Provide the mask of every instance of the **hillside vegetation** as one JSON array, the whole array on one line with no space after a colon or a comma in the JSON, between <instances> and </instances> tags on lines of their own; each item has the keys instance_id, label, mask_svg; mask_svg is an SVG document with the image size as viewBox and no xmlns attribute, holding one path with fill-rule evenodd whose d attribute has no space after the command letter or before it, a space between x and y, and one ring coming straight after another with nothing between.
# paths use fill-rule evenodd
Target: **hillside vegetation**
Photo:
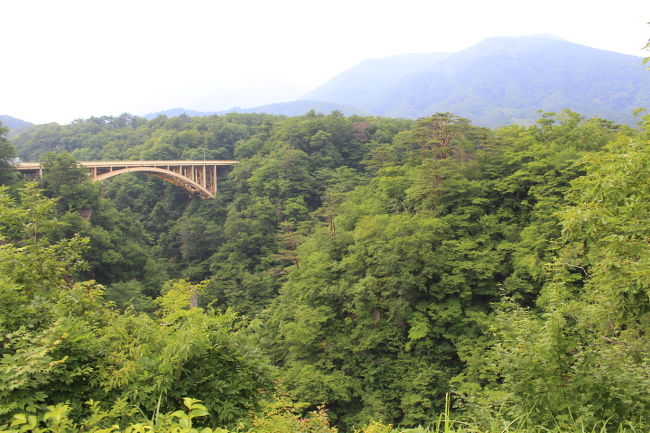
<instances>
[{"instance_id":1,"label":"hillside vegetation","mask_svg":"<svg viewBox=\"0 0 650 433\"><path fill-rule=\"evenodd\" d=\"M412 120L314 113L293 117L253 114L145 119L126 115L31 127L9 143L0 131L1 190L0 198L0 431L183 432L531 432L641 432L650 428L650 248L650 117L641 118L637 128L565 111L541 114L533 125L486 129L448 112ZM241 162L222 180L217 198L200 201L164 181L133 174L119 176L100 184L91 183L76 160L141 159L236 159ZM16 153L25 160L41 160L46 173L39 185L26 184L6 166Z\"/></svg>"}]
</instances>

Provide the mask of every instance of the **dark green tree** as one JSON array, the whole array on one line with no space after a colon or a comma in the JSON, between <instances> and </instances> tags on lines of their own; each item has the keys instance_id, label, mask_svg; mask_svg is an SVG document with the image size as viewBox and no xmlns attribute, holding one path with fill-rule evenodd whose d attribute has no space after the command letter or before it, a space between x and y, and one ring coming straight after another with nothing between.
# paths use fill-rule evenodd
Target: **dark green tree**
<instances>
[{"instance_id":1,"label":"dark green tree","mask_svg":"<svg viewBox=\"0 0 650 433\"><path fill-rule=\"evenodd\" d=\"M92 183L87 171L84 167L80 166L74 157L67 153L48 153L42 158L41 162L43 169L43 173L42 185L49 196L58 198L58 203L63 211L80 211L84 210L88 213L92 212L93 207L96 207L99 197L97 185Z\"/></svg>"}]
</instances>

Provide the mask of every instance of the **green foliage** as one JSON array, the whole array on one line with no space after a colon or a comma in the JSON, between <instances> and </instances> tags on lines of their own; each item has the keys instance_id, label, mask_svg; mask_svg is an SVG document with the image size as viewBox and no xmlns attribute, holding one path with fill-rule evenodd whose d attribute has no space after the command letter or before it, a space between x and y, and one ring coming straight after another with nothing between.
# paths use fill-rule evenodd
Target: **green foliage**
<instances>
[{"instance_id":1,"label":"green foliage","mask_svg":"<svg viewBox=\"0 0 650 433\"><path fill-rule=\"evenodd\" d=\"M98 184L92 183L85 168L79 166L77 162L69 153L48 153L43 158L44 175L41 184L46 195L56 198L59 217L57 225L51 228L50 236L55 239L69 238L77 234L88 237L91 243L85 254L90 269L86 275L104 284L122 283L121 288L127 281L139 280L138 290L122 296L139 298L146 303L146 298L157 294L161 285L168 277L160 260L154 257L150 238L136 216L127 209L120 211L111 203L100 196ZM108 296L122 305L126 299L112 298L114 290L109 290Z\"/></svg>"},{"instance_id":2,"label":"green foliage","mask_svg":"<svg viewBox=\"0 0 650 433\"><path fill-rule=\"evenodd\" d=\"M116 404L124 400L149 413L174 406L179 394L200 396L212 411L212 421L222 425L233 423L255 408L260 397L259 389L268 385L266 365L238 327L234 313L190 308L191 300L200 288L183 281L174 282L165 295L158 300L159 308L155 318L129 309L122 315L103 304L103 287L92 281L74 281L84 268L83 251L89 239L76 236L59 240L48 239L49 228L60 223L55 216L56 202L39 195L31 186L20 191L20 202L10 197L4 189L0 190L0 232L3 243L0 247L0 398L0 423L18 411L33 413L47 406L57 407L62 419L69 408L71 420L84 413L83 401L94 399Z\"/></svg>"},{"instance_id":3,"label":"green foliage","mask_svg":"<svg viewBox=\"0 0 650 433\"><path fill-rule=\"evenodd\" d=\"M108 289L108 295L123 306L124 299L154 296L163 279L177 277L200 281L214 275L220 277L208 286L204 302L216 299L246 314L255 314L274 297L281 282L277 277L283 262L277 255L282 224L288 223L295 227L315 219L313 214L326 202L331 206L339 200L337 196L363 182L361 162L368 148L390 143L394 134L410 126L410 121L367 118L346 118L335 112L328 116L313 113L298 118L245 114L191 118L184 116L169 119L163 116L149 121L127 115L80 120L64 126L52 125L37 126L18 138L19 153L28 160L40 157L49 151L67 151L77 159L135 159L146 158L241 159L241 163L219 183L220 193L214 201L191 202L183 191L157 179L134 175L119 176L101 184L102 194L113 202L113 206L85 191L88 187L72 159L62 154L48 156L50 163L63 166L58 170L49 170L45 184L50 194L59 197L60 209L71 212L59 236L82 233L92 239L87 258L91 266L90 276L110 287L124 288L127 281L136 280L144 282L144 288L131 284L132 292L118 297L116 290ZM307 223L301 230L306 233L310 229Z\"/></svg>"},{"instance_id":4,"label":"green foliage","mask_svg":"<svg viewBox=\"0 0 650 433\"><path fill-rule=\"evenodd\" d=\"M394 424L413 431L611 431L645 427L649 403L647 242L648 186L647 117L638 130L568 112L542 114L536 125L490 131L443 112L417 121L310 114L297 118L251 115L141 119L127 115L36 127L17 138L20 152L40 155L61 146L73 154L48 154L44 187L51 200L35 192L32 186L0 191L0 307L0 330L7 341L0 349L0 402L7 424L12 414L36 414L68 404L68 419L77 426L105 412L82 403L92 399L112 407L97 428L110 429L114 422L141 431L219 426L254 432L330 432L338 429L388 433ZM219 182L219 195L211 201L190 200L183 191L154 179L126 174L95 187L74 159L238 158L241 162ZM201 399L210 416L191 418L188 411L174 412L184 394ZM270 384L271 371L291 397L259 405ZM475 418L452 418L443 396L453 390L460 394L459 409ZM50 419L37 418L38 428L50 428ZM149 421L125 408L136 406ZM277 368L267 367L265 353Z\"/></svg>"},{"instance_id":5,"label":"green foliage","mask_svg":"<svg viewBox=\"0 0 650 433\"><path fill-rule=\"evenodd\" d=\"M234 314L230 310L220 315L214 311L188 307L199 288L182 281L176 281L168 292L157 300L160 307L156 320L147 315L127 311L124 315L115 318L103 331L102 342L110 355L104 358L99 369L98 384L107 392L117 392L139 406L150 411L157 407L166 410L174 405L178 395L198 395L210 409L219 425L233 423L255 407L259 396L259 388L269 385L265 382L266 373L259 355L248 345L244 337L237 334Z\"/></svg>"},{"instance_id":6,"label":"green foliage","mask_svg":"<svg viewBox=\"0 0 650 433\"><path fill-rule=\"evenodd\" d=\"M188 398L183 398L184 409L168 413L158 413L151 419L139 419L137 412L127 408L123 402L119 402L107 410L103 410L97 401L86 402L91 414L79 422L70 418L70 407L63 404L48 407L42 415L16 414L9 425L0 426L0 431L8 433L30 432L51 433L61 433L77 431L87 431L91 433L273 433L337 433L337 429L330 426L326 412L321 408L302 417L296 414L297 407L282 398L270 403L267 409L253 418L251 427L240 424L234 431L221 428L194 426L210 414L199 400ZM572 429L568 429L557 426L549 429L542 426L525 426L521 421L509 422L503 419L494 419L488 424L480 424L470 418L460 417L450 412L448 399L446 409L427 427L405 428L396 428L389 424L373 421L351 432L356 433L563 433L606 433L608 425L606 421L592 429L579 425ZM616 430L617 433L634 433L638 432L631 423ZM133 417L137 420L125 420L125 416Z\"/></svg>"},{"instance_id":7,"label":"green foliage","mask_svg":"<svg viewBox=\"0 0 650 433\"><path fill-rule=\"evenodd\" d=\"M87 174L87 170L79 165L75 159L70 154L64 153L48 153L41 159L41 163L44 173L42 183L47 195L59 198L58 202L63 211L78 211L85 208L91 208L95 206L98 198L96 189L97 185L92 183Z\"/></svg>"},{"instance_id":8,"label":"green foliage","mask_svg":"<svg viewBox=\"0 0 650 433\"><path fill-rule=\"evenodd\" d=\"M86 239L76 237L50 243L41 229L52 225L51 215L55 202L36 195L30 188L22 191L20 204L8 197L5 191L0 191L0 201L4 204L0 226L6 241L0 248L0 269L2 309L0 316L0 333L4 342L0 354L0 417L19 409L32 409L46 400L59 401L66 399L83 389L92 369L89 362L98 348L91 329L104 319L98 302L102 290L93 283L74 283L73 278L84 266L81 256Z\"/></svg>"},{"instance_id":9,"label":"green foliage","mask_svg":"<svg viewBox=\"0 0 650 433\"><path fill-rule=\"evenodd\" d=\"M228 433L226 429L192 426L195 419L210 415L203 404L198 400L184 397L183 402L186 410L178 410L172 413L158 414L153 420L134 423L128 423L123 429L116 423L110 424L127 415L134 415L133 411L126 408L123 403L116 404L108 411L102 410L96 401L87 401L91 414L79 423L70 417L71 407L65 404L60 404L48 407L41 417L33 415L16 414L10 425L0 430L7 433L37 432L42 433L63 433L79 431L86 431L92 433L152 433L156 432L165 433Z\"/></svg>"},{"instance_id":10,"label":"green foliage","mask_svg":"<svg viewBox=\"0 0 650 433\"><path fill-rule=\"evenodd\" d=\"M337 433L337 429L330 427L326 412L322 408L309 413L306 417L301 417L296 413L297 407L281 398L270 404L265 411L252 419L252 427L246 428L241 424L235 431L218 427L214 428L195 425L210 417L210 413L200 400L189 398L183 398L184 409L165 413L157 413L149 420L141 419L137 422L125 421L125 417L137 417L137 412L129 409L123 402L118 402L109 410L103 410L97 401L86 402L91 414L77 423L71 416L71 407L65 404L49 406L41 415L29 415L22 413L14 415L10 423L0 427L0 432L11 433L33 432L38 433L63 433L79 431L86 431L90 433L233 433Z\"/></svg>"},{"instance_id":11,"label":"green foliage","mask_svg":"<svg viewBox=\"0 0 650 433\"><path fill-rule=\"evenodd\" d=\"M478 206L485 191L474 178L476 167L468 156L474 130L466 122L443 114L419 121L414 134L407 137L405 133L396 146L401 146L408 140L413 151L406 166L384 166L369 183L349 193L329 227L317 230L298 250L299 268L292 269L278 297L267 312L267 349L282 367L287 384L297 398L309 401L328 401L338 421L350 426L376 417L413 426L426 421L447 387L448 380L462 369L455 352L456 340L479 332L471 315L487 310L485 300L498 295L495 282L503 266L504 254L498 248L500 234L496 219L490 217ZM463 197L463 191L471 191L473 197Z\"/></svg>"},{"instance_id":12,"label":"green foliage","mask_svg":"<svg viewBox=\"0 0 650 433\"><path fill-rule=\"evenodd\" d=\"M497 139L507 144L492 150L490 157L492 164L501 164L503 168L495 174L494 187L502 195L502 199L507 205L507 212L518 221L519 241L513 245L512 260L514 268L506 281L505 289L509 295L529 305L536 296L545 278L544 264L551 259L554 240L559 238L561 229L556 213L566 206L564 195L569 187L571 181L584 173L583 168L577 163L583 153L598 152L608 142L627 130L600 119L585 120L576 113L566 111L560 114L544 113L534 128L505 128L499 131ZM500 155L493 154L500 151Z\"/></svg>"},{"instance_id":13,"label":"green foliage","mask_svg":"<svg viewBox=\"0 0 650 433\"><path fill-rule=\"evenodd\" d=\"M11 160L17 156L15 149L7 139L7 136L9 129L2 125L0 121L0 185L7 185L16 181L17 177L15 172L12 169Z\"/></svg>"},{"instance_id":14,"label":"green foliage","mask_svg":"<svg viewBox=\"0 0 650 433\"><path fill-rule=\"evenodd\" d=\"M650 365L647 358L650 309L647 274L648 204L650 193L647 183L650 161L647 143L637 139L623 137L606 146L602 153L586 155L581 162L587 174L574 180L567 195L570 204L558 214L563 229L559 247L547 269L549 276L537 301L537 310L524 309L508 301L503 301L489 325L494 337L486 352L467 357L470 367L466 375L484 381L483 391L477 392L470 387L461 388L468 392L474 404L506 408L512 416L526 415L535 424L569 426L584 425L590 428L605 419L612 430L623 425L626 420L637 420L640 426L650 418L648 394L650 387Z\"/></svg>"},{"instance_id":15,"label":"green foliage","mask_svg":"<svg viewBox=\"0 0 650 433\"><path fill-rule=\"evenodd\" d=\"M343 203L327 211L331 216L327 227L318 228L297 250L298 268L292 268L279 294L265 314L264 341L271 356L282 367L284 380L292 393L299 400L328 402L338 423L349 426L375 419L411 426L426 423L444 395L453 385L452 377L464 371L468 355L479 357L488 337L483 335L495 322L508 323L508 315L489 317L488 313L504 292L528 306L535 300L546 277L545 266L552 259L562 227L556 213L567 206L564 196L572 180L584 174L584 165L576 164L583 154L597 154L607 141L627 131L597 119L586 121L574 113L567 112L560 115L546 114L534 128L508 128L493 134L446 113L418 121L413 131L401 133L383 155L394 155L372 165L377 171L367 184L347 194ZM532 352L540 354L539 365L554 371L544 357L548 352L540 346ZM503 366L525 364L530 358L512 356ZM531 339L537 327L522 322L521 327ZM527 397L531 401L537 389Z\"/></svg>"}]
</instances>

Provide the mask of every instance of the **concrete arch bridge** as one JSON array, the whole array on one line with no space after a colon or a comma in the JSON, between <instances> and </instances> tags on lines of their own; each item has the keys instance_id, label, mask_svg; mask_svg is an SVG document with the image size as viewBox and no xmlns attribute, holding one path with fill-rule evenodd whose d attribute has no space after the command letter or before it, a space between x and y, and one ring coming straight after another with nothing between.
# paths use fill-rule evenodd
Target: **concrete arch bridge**
<instances>
[{"instance_id":1,"label":"concrete arch bridge","mask_svg":"<svg viewBox=\"0 0 650 433\"><path fill-rule=\"evenodd\" d=\"M214 198L218 190L218 179L240 161L230 160L206 160L202 161L186 160L175 160L173 161L89 161L79 162L80 165L88 169L89 176L95 181L101 181L125 173L139 172L162 179L173 184L202 199ZM15 168L31 179L40 179L43 175L43 167L38 163L18 163Z\"/></svg>"}]
</instances>

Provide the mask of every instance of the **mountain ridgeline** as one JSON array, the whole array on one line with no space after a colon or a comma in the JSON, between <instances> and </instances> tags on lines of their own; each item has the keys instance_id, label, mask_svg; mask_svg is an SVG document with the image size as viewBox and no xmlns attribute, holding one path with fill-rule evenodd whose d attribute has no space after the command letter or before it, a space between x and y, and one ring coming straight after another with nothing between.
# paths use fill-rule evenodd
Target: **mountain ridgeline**
<instances>
[{"instance_id":1,"label":"mountain ridgeline","mask_svg":"<svg viewBox=\"0 0 650 433\"><path fill-rule=\"evenodd\" d=\"M539 116L538 112L558 112L568 109L589 117L596 116L631 125L635 124L634 109L650 107L650 78L638 57L587 47L549 36L495 37L456 53L403 54L391 57L366 60L334 77L296 101L280 102L254 107L205 112L181 107L145 114L145 118L151 120L160 115L174 117L184 114L191 117L235 113L263 113L276 115L299 116L311 110L324 113L338 111L346 115L367 115L414 119L429 116L437 112L451 112L466 118L478 126L497 127L513 124L532 125ZM32 124L5 116L4 122L10 129L10 135L15 135Z\"/></svg>"},{"instance_id":2,"label":"mountain ridgeline","mask_svg":"<svg viewBox=\"0 0 650 433\"><path fill-rule=\"evenodd\" d=\"M641 58L592 48L551 37L531 36L527 37L494 37L457 53L406 54L385 58L367 60L343 72L307 94L300 100L243 109L232 109L227 112L252 112L287 115L300 115L311 109L321 112L340 111L347 115L364 114L415 119L439 112L451 112L469 119L476 125L495 127L516 123L530 126L538 117L537 111L556 112L568 109L590 116L597 116L629 124L634 124L633 110L650 106L650 78L641 63ZM204 113L182 109L175 109L146 116L152 119L156 114L177 115L183 113L191 115L222 114L226 112Z\"/></svg>"},{"instance_id":3,"label":"mountain ridgeline","mask_svg":"<svg viewBox=\"0 0 650 433\"><path fill-rule=\"evenodd\" d=\"M487 126L501 126L512 123L531 124L537 117L536 110L555 112L568 109L590 116L598 116L621 122L633 122L632 110L650 106L650 78L637 57L595 49L560 40L534 37L495 37L455 54L434 54L408 57L400 56L364 62L306 95L306 98L358 106L375 115L415 118L427 116L437 112L449 111L470 119L476 124Z\"/></svg>"},{"instance_id":4,"label":"mountain ridgeline","mask_svg":"<svg viewBox=\"0 0 650 433\"><path fill-rule=\"evenodd\" d=\"M14 136L33 125L32 123L16 118L6 115L0 115L0 121L3 125L9 129L9 137Z\"/></svg>"},{"instance_id":5,"label":"mountain ridgeline","mask_svg":"<svg viewBox=\"0 0 650 433\"><path fill-rule=\"evenodd\" d=\"M223 428L215 431L305 433L435 431L439 412L454 410L445 428L447 432L638 432L650 427L650 278L648 274L650 226L650 116L638 119L638 128L564 111L542 114L531 126L480 127L457 115L442 113L413 120L310 112L298 117L251 114L142 118L126 115L35 126L11 140L25 160L41 160L46 170L39 190L15 177L3 178L0 193L0 425L36 423L57 432L54 418L94 433L136 422L141 431L182 431L166 425ZM173 184L139 174L126 174L93 184L75 160L128 159L239 159L240 163L222 180L215 200L194 200ZM15 154L0 134L5 163ZM401 59L401 63L422 66L421 58ZM453 55L435 61L449 63Z\"/></svg>"}]
</instances>

